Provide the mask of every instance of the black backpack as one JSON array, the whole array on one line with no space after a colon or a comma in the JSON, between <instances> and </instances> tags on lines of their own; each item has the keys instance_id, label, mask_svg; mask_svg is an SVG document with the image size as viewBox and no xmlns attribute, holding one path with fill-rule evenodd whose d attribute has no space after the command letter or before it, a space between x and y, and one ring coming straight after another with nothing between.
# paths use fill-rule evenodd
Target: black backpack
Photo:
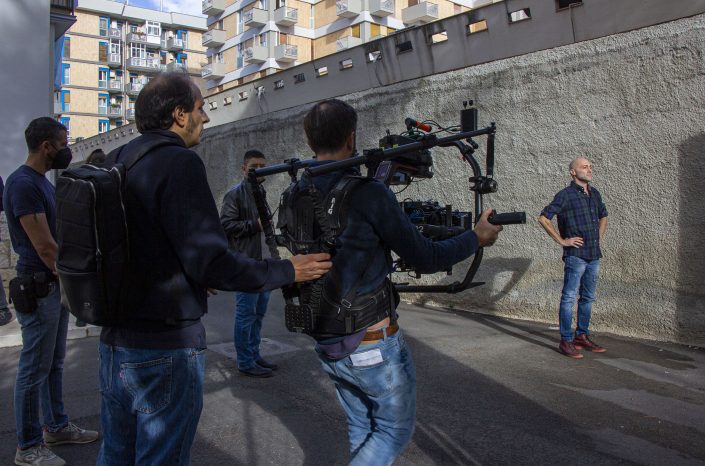
<instances>
[{"instance_id":1,"label":"black backpack","mask_svg":"<svg viewBox=\"0 0 705 466\"><path fill-rule=\"evenodd\" d=\"M65 170L59 175L56 185L56 229L58 249L56 268L64 295L72 314L87 323L104 326L111 326L123 323L126 314L123 309L123 285L129 259L129 242L124 201L127 171L149 152L157 147L174 144L167 140L159 139L146 142L131 149L131 153L121 163L115 163L118 155L126 146L122 146L110 153L105 164L99 166L86 164Z\"/></svg>"}]
</instances>

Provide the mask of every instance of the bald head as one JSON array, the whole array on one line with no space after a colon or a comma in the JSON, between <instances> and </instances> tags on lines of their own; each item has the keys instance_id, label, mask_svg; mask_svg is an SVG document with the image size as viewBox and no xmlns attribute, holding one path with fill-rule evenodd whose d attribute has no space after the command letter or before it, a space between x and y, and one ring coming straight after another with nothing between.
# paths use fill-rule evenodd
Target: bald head
<instances>
[{"instance_id":1,"label":"bald head","mask_svg":"<svg viewBox=\"0 0 705 466\"><path fill-rule=\"evenodd\" d=\"M569 172L573 179L580 184L589 184L592 180L592 176L593 174L592 169L592 165L588 159L581 157L575 159L570 163L569 168Z\"/></svg>"}]
</instances>

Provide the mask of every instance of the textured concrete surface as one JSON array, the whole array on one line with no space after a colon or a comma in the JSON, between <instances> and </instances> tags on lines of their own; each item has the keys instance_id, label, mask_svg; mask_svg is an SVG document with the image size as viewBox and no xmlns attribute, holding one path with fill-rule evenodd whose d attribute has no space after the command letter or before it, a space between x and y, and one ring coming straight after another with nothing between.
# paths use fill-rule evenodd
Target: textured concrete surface
<instances>
[{"instance_id":1,"label":"textured concrete surface","mask_svg":"<svg viewBox=\"0 0 705 466\"><path fill-rule=\"evenodd\" d=\"M462 100L473 99L479 104L481 125L494 120L498 126L496 177L501 191L486 198L486 205L499 211L526 210L528 225L507 227L494 248L488 249L477 278L488 285L453 296L439 295L407 296L417 302L431 303L544 322L555 322L562 279L561 250L534 221L555 193L569 182L567 164L576 156L589 156L595 167L595 184L602 192L610 213L597 301L593 316L593 329L631 336L705 345L705 292L703 287L705 192L701 179L705 173L704 146L705 89L703 49L705 19L702 15L643 29L406 82L343 97L359 111L358 148L373 147L386 130L402 132L404 117L431 118L445 125L457 124ZM206 163L211 185L218 203L229 187L240 180L241 156L247 148L261 148L274 162L295 156L309 158L301 123L308 105L207 130L199 150ZM436 150L434 179L411 186L402 196L423 199L436 198L467 210L471 207L466 171L453 151ZM285 176L268 182L270 201L274 205L287 180ZM458 277L428 276L423 282L443 283Z\"/></svg>"},{"instance_id":2,"label":"textured concrete surface","mask_svg":"<svg viewBox=\"0 0 705 466\"><path fill-rule=\"evenodd\" d=\"M413 441L395 465L633 465L703 465L705 456L705 351L668 343L654 343L600 334L598 341L610 349L605 354L588 354L578 362L557 353L558 331L545 325L478 314L425 309L406 305L400 309L402 330L414 356L418 380L418 416ZM281 367L274 378L259 381L238 375L233 360L214 351L221 344L232 345L234 295L222 293L209 301L210 312L204 319L208 334L204 407L192 452L193 466L317 465L342 465L348 462L346 424L331 383L323 372L308 337L285 331L280 293L275 293L264 321L264 354ZM68 413L79 426L99 429L98 355L96 338L69 341L65 369L64 399ZM0 465L10 464L16 443L12 396L19 347L0 350ZM65 445L54 448L71 466L95 465L99 444Z\"/></svg>"}]
</instances>

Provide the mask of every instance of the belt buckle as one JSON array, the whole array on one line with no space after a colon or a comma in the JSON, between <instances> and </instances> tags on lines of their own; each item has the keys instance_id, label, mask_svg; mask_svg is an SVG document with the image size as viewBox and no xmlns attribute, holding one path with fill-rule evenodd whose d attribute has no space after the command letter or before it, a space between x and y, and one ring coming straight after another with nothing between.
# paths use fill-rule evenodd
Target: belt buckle
<instances>
[{"instance_id":1,"label":"belt buckle","mask_svg":"<svg viewBox=\"0 0 705 466\"><path fill-rule=\"evenodd\" d=\"M340 304L347 308L350 308L352 305L352 303L351 303L345 299L342 299Z\"/></svg>"}]
</instances>

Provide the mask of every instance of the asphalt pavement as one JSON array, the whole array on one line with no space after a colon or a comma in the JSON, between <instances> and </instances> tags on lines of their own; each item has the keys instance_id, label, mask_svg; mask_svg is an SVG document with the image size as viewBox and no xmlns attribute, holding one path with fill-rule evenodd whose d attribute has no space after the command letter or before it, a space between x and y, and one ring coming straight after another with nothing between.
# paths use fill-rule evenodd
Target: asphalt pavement
<instances>
[{"instance_id":1,"label":"asphalt pavement","mask_svg":"<svg viewBox=\"0 0 705 466\"><path fill-rule=\"evenodd\" d=\"M558 331L554 326L492 317L487 315L404 305L400 310L400 324L411 347L418 375L418 417L413 441L396 465L627 465L705 465L705 349L600 335L594 338L609 351L603 354L587 354L583 360L572 360L557 353ZM232 356L233 294L223 293L210 299L210 312L204 319L208 332L208 343L204 408L192 453L193 465L340 465L348 463L345 417L337 402L333 386L321 370L310 338L287 332L283 325L282 302L278 294L273 295L263 332L263 354L281 367L271 379L251 379L238 374ZM73 421L85 428L100 429L100 402L96 332L87 330L82 338L69 340L64 375L64 402ZM12 397L19 347L0 348L0 465L11 465L16 444ZM72 466L94 465L99 444L58 446L53 449Z\"/></svg>"}]
</instances>

